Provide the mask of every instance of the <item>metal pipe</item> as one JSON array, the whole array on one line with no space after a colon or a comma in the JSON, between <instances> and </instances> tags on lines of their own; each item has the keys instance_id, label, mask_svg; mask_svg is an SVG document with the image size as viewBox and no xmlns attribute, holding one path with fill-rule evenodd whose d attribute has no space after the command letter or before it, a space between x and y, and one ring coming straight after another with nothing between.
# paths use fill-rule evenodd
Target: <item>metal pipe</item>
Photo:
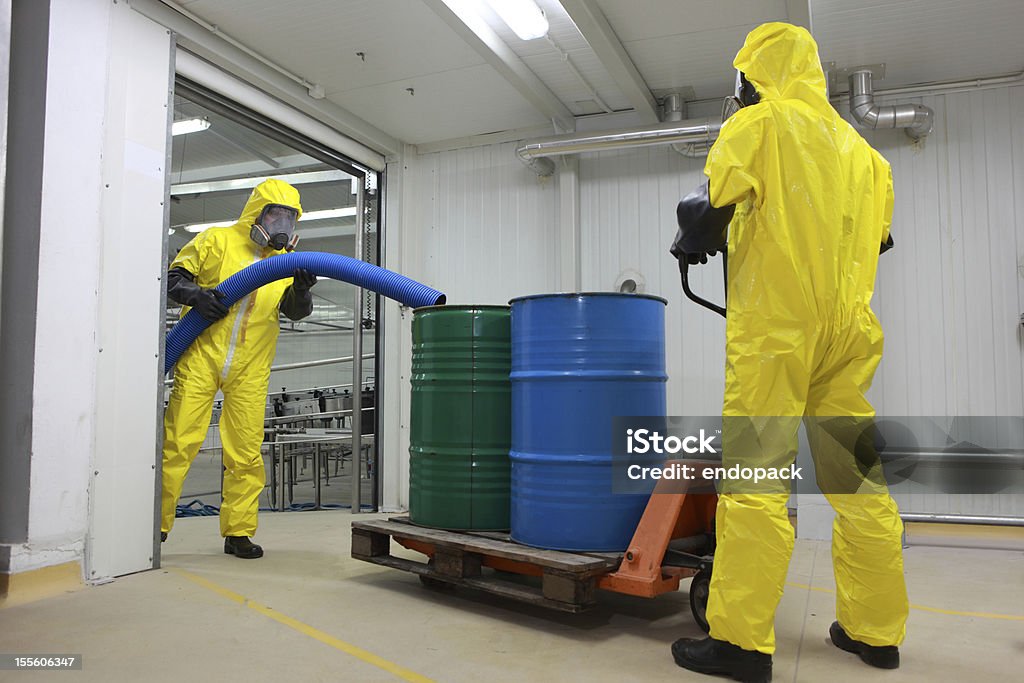
<instances>
[{"instance_id":1,"label":"metal pipe","mask_svg":"<svg viewBox=\"0 0 1024 683\"><path fill-rule=\"evenodd\" d=\"M928 107L917 104L879 105L875 103L872 78L873 74L869 69L855 71L849 76L850 92L850 110L854 118L863 125L873 129L886 128L904 128L911 138L918 140L928 135L932 130L934 119L934 112Z\"/></svg>"},{"instance_id":2,"label":"metal pipe","mask_svg":"<svg viewBox=\"0 0 1024 683\"><path fill-rule=\"evenodd\" d=\"M687 143L675 150L687 156L700 156L714 141L722 125L707 121L707 133L689 128L680 132L681 137L676 139L663 139L667 128L679 126L671 122L645 129L622 129L601 134L560 136L521 145L517 150L518 157L540 176L548 176L554 173L555 165L550 157L604 149L671 143ZM858 117L858 105L864 112L873 112L870 117L883 122L875 125L861 120L864 125L874 127L905 127L911 137L919 138L931 133L935 113L931 109L922 105L911 104L882 107L874 104L874 92L869 70L851 75L851 107L854 117ZM959 88L973 88L1014 84L1024 81L1024 72L1011 75L909 86L876 91L879 96L920 93ZM862 99L854 103L854 80L856 76L861 86L867 85L869 89L861 93ZM891 117L899 121L899 125L885 125ZM703 103L712 100L699 100L690 103ZM643 139L653 131L657 132L648 139ZM859 74L868 74L867 79Z\"/></svg>"},{"instance_id":3,"label":"metal pipe","mask_svg":"<svg viewBox=\"0 0 1024 683\"><path fill-rule=\"evenodd\" d=\"M1024 466L1024 452L1013 449L994 451L979 448L972 450L905 449L887 447L880 452L884 461L899 462L910 462L924 464L936 464L950 466L965 464L976 465L997 465Z\"/></svg>"},{"instance_id":4,"label":"metal pipe","mask_svg":"<svg viewBox=\"0 0 1024 683\"><path fill-rule=\"evenodd\" d=\"M906 522L931 522L959 524L993 525L1006 526L1024 526L1024 518L978 515L941 514L925 513L900 513L901 519Z\"/></svg>"},{"instance_id":5,"label":"metal pipe","mask_svg":"<svg viewBox=\"0 0 1024 683\"><path fill-rule=\"evenodd\" d=\"M663 101L663 122L679 122L684 120L686 104L681 94L677 92L673 92L666 95Z\"/></svg>"},{"instance_id":6,"label":"metal pipe","mask_svg":"<svg viewBox=\"0 0 1024 683\"><path fill-rule=\"evenodd\" d=\"M276 494L277 470L276 448L273 442L271 442L270 447L270 483L269 481L270 491L271 505L273 508L273 500Z\"/></svg>"},{"instance_id":7,"label":"metal pipe","mask_svg":"<svg viewBox=\"0 0 1024 683\"><path fill-rule=\"evenodd\" d=\"M322 460L321 455L321 447L320 442L316 442L314 446L314 464L315 472L314 507L317 511L321 509L321 464Z\"/></svg>"},{"instance_id":8,"label":"metal pipe","mask_svg":"<svg viewBox=\"0 0 1024 683\"><path fill-rule=\"evenodd\" d=\"M290 363L273 366L270 369L271 372L321 366L351 362L354 356L345 357L331 358L309 361ZM362 359L370 359L374 358L374 354L362 354Z\"/></svg>"},{"instance_id":9,"label":"metal pipe","mask_svg":"<svg viewBox=\"0 0 1024 683\"><path fill-rule=\"evenodd\" d=\"M353 360L352 356L341 357L291 363L278 365L270 367L270 372L282 371L336 364L347 363ZM314 387L307 389L299 389L289 393L297 394L311 391L315 389L338 387L348 387L353 385L343 384L337 385L330 385L326 387ZM363 354L363 359L371 359L376 356L373 354ZM173 384L173 378L163 380L165 385L169 385ZM269 392L268 396L278 395L283 392Z\"/></svg>"},{"instance_id":10,"label":"metal pipe","mask_svg":"<svg viewBox=\"0 0 1024 683\"><path fill-rule=\"evenodd\" d=\"M1018 73L999 76L985 77L955 81L936 82L886 89L876 90L875 95L882 96L928 93L951 91L967 90L1004 85L1011 85L1024 82L1024 71Z\"/></svg>"},{"instance_id":11,"label":"metal pipe","mask_svg":"<svg viewBox=\"0 0 1024 683\"><path fill-rule=\"evenodd\" d=\"M678 122L684 119L687 105L681 94L677 92L667 94L663 101L663 122ZM672 143L672 149L681 155L691 158L706 156L712 143L703 141L698 143Z\"/></svg>"},{"instance_id":12,"label":"metal pipe","mask_svg":"<svg viewBox=\"0 0 1024 683\"><path fill-rule=\"evenodd\" d=\"M638 128L628 128L589 134L574 134L543 139L522 144L516 151L518 157L540 176L548 176L553 174L556 167L551 157L603 150L677 143L712 143L719 133L722 124L708 119L664 123Z\"/></svg>"},{"instance_id":13,"label":"metal pipe","mask_svg":"<svg viewBox=\"0 0 1024 683\"><path fill-rule=\"evenodd\" d=\"M352 460L353 464L351 500L351 514L358 514L361 510L361 457L362 435L361 431L362 413L362 358L363 288L357 287L354 294L353 319L353 345L352 358L360 360L352 362L353 412L351 431ZM364 250L365 206L365 181L357 186L356 206L355 259L362 259Z\"/></svg>"},{"instance_id":14,"label":"metal pipe","mask_svg":"<svg viewBox=\"0 0 1024 683\"><path fill-rule=\"evenodd\" d=\"M264 423L272 425L282 424L286 424L290 422L295 422L345 416L353 414L354 411L350 409L338 409L340 410L311 413L304 413L282 416L268 417L264 418ZM371 411L374 410L374 406L361 407L361 412ZM210 424L211 428L220 424Z\"/></svg>"},{"instance_id":15,"label":"metal pipe","mask_svg":"<svg viewBox=\"0 0 1024 683\"><path fill-rule=\"evenodd\" d=\"M283 448L283 444L279 446L272 442L271 447L273 452L275 452L274 463L279 462L278 477L278 511L284 511L285 507L285 456Z\"/></svg>"},{"instance_id":16,"label":"metal pipe","mask_svg":"<svg viewBox=\"0 0 1024 683\"><path fill-rule=\"evenodd\" d=\"M308 394L315 390L337 389L340 388L351 388L351 384L346 383L344 384L322 385L306 388L302 388L284 392L277 391L277 392L272 391L267 394L270 397L278 396L286 393L292 395ZM343 398L343 395L335 394L327 398ZM364 354L364 359L368 357L368 356Z\"/></svg>"}]
</instances>

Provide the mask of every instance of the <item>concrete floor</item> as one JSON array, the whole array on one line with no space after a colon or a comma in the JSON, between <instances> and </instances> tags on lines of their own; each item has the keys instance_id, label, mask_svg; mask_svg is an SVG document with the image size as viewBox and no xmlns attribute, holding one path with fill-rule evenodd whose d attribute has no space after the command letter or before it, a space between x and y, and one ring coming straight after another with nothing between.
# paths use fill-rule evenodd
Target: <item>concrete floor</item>
<instances>
[{"instance_id":1,"label":"concrete floor","mask_svg":"<svg viewBox=\"0 0 1024 683\"><path fill-rule=\"evenodd\" d=\"M79 653L85 657L82 672L34 672L32 681L179 681L185 679L265 681L472 681L605 682L709 679L676 668L667 648L676 637L701 635L691 619L685 591L650 601L604 594L598 608L583 615L561 615L464 590L449 595L424 589L414 575L349 559L349 512L262 514L258 540L267 550L263 560L245 561L223 555L215 518L180 519L163 551L163 568L25 605L0 609L0 653ZM1017 551L912 547L905 554L912 609L900 671L875 671L825 642L834 615L829 548L822 542L798 541L776 623L779 648L774 660L775 681L1019 681L1024 660L1024 553ZM0 671L0 680L21 681L25 675Z\"/></svg>"}]
</instances>

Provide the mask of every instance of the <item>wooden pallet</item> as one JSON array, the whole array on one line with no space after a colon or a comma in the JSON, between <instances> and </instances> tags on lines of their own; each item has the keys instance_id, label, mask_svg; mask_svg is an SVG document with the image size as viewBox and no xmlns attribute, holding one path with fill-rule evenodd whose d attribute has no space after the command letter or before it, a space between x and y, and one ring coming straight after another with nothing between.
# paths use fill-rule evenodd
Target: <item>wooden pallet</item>
<instances>
[{"instance_id":1,"label":"wooden pallet","mask_svg":"<svg viewBox=\"0 0 1024 683\"><path fill-rule=\"evenodd\" d=\"M597 553L583 554L539 549L521 545L510 540L508 534L489 532L458 532L415 526L404 516L386 520L358 521L352 523L352 558L418 574L426 585L464 586L559 611L574 613L582 612L596 604L595 594L599 577L618 568L622 553ZM488 567L500 569L514 567L513 571L540 576L540 587L504 580L500 574L484 571ZM393 537L400 545L426 553L430 560L421 562L391 555L390 542Z\"/></svg>"}]
</instances>

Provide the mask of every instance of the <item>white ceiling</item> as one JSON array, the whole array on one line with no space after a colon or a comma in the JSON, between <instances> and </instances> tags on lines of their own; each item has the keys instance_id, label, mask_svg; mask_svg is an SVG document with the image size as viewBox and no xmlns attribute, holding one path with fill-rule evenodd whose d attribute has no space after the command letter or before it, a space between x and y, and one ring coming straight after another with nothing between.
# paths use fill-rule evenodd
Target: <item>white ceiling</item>
<instances>
[{"instance_id":1,"label":"white ceiling","mask_svg":"<svg viewBox=\"0 0 1024 683\"><path fill-rule=\"evenodd\" d=\"M404 142L420 143L544 125L549 119L478 52L423 0L181 0L177 3L285 68L325 87L328 99ZM1024 71L1024 0L811 0L812 22L824 62L835 61L839 67L885 62L888 74L878 88ZM670 90L690 88L697 100L727 95L732 86L732 58L749 30L763 21L788 20L795 0L587 0L585 4L602 12L640 75L642 85L659 96ZM630 99L605 50L591 48L557 0L537 0L552 24L549 36L559 48L545 40L521 41L488 9L481 13L493 30L574 116L604 111L564 59L561 51L610 110L630 110Z\"/></svg>"},{"instance_id":2,"label":"white ceiling","mask_svg":"<svg viewBox=\"0 0 1024 683\"><path fill-rule=\"evenodd\" d=\"M814 0L812 22L823 62L834 61L840 67L879 63L886 63L886 78L875 87L884 88L915 83L956 80L1019 72L1024 70L1024 0Z\"/></svg>"}]
</instances>

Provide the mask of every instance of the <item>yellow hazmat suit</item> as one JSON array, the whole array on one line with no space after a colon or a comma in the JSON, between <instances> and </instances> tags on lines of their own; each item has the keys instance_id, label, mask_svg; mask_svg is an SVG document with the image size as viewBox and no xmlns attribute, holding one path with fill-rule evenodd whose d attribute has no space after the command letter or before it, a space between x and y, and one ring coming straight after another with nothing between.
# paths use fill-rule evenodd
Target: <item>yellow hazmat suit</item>
<instances>
[{"instance_id":1,"label":"yellow hazmat suit","mask_svg":"<svg viewBox=\"0 0 1024 683\"><path fill-rule=\"evenodd\" d=\"M292 281L285 279L266 284L231 306L228 315L209 326L183 354L175 367L174 382L164 420L162 511L162 530L169 533L174 523L176 506L186 474L207 434L214 398L219 388L224 396L220 427L224 466L220 526L222 536L253 536L257 526L258 498L265 485L265 471L261 453L267 389L279 328L279 307L283 294ZM269 178L253 190L238 221L231 226L208 228L181 249L170 268L183 268L195 276L195 281L201 288L213 288L233 274L262 259L284 252L257 245L250 237L250 229L268 203L292 207L301 215L298 190L283 181Z\"/></svg>"},{"instance_id":2,"label":"yellow hazmat suit","mask_svg":"<svg viewBox=\"0 0 1024 683\"><path fill-rule=\"evenodd\" d=\"M880 247L888 239L893 206L891 167L830 105L815 42L805 28L770 22L751 31L734 62L760 94L760 103L740 109L724 125L705 166L712 206L737 205L729 236L727 354L723 447L725 464L785 466L795 457L800 419L804 417L819 477L848 452L825 426L834 418L867 420L875 415L865 396L882 353L883 332L870 307ZM707 614L712 637L767 654L774 653L774 614L783 589L795 534L787 518L788 489L762 494L740 485L724 488L717 508L717 548ZM837 619L850 637L873 646L900 644L908 611L901 552L902 520L877 471L860 488L822 485L837 514L833 532L833 558L837 592ZM730 418L741 418L750 429L729 429Z\"/></svg>"}]
</instances>

